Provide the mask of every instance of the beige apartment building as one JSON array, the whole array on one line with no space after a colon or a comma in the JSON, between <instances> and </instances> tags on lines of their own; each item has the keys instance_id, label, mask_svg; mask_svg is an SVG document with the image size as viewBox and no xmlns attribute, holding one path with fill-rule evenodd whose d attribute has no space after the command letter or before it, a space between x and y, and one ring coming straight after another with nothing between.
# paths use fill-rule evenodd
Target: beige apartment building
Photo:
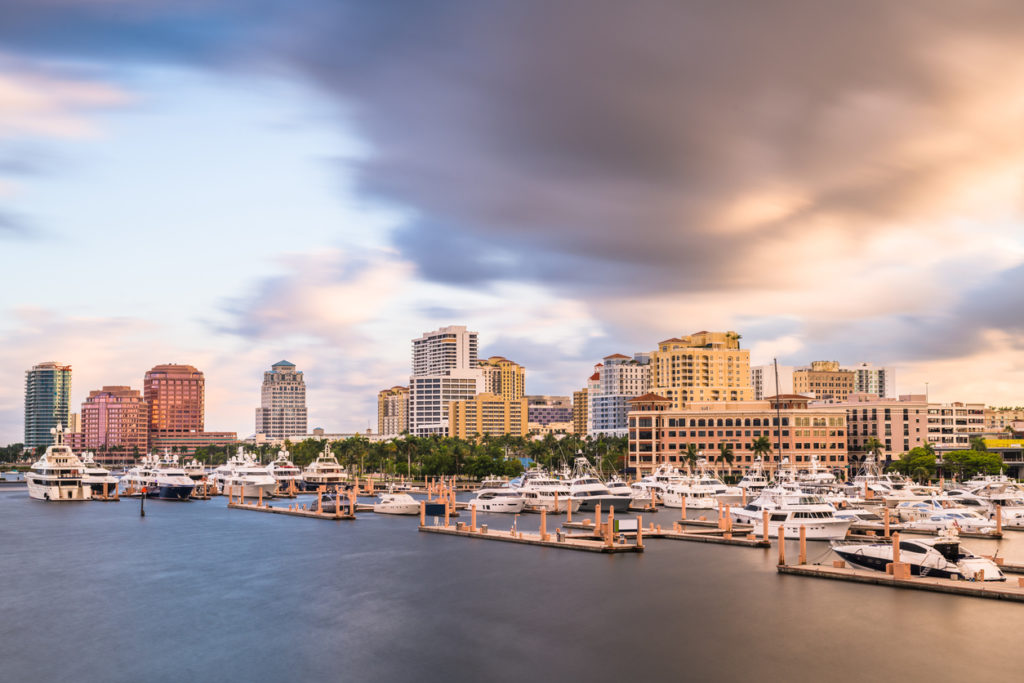
<instances>
[{"instance_id":1,"label":"beige apartment building","mask_svg":"<svg viewBox=\"0 0 1024 683\"><path fill-rule=\"evenodd\" d=\"M651 378L650 391L671 401L671 408L681 410L690 402L708 402L749 401L754 399L751 381L749 350L740 349L740 335L733 331L723 332L702 331L679 338L673 338L659 342L657 350L650 354Z\"/></svg>"},{"instance_id":2,"label":"beige apartment building","mask_svg":"<svg viewBox=\"0 0 1024 683\"><path fill-rule=\"evenodd\" d=\"M846 401L855 390L856 373L850 370L842 370L838 361L813 361L809 367L799 368L793 371L793 393L808 395L816 399L833 399L839 401Z\"/></svg>"},{"instance_id":3,"label":"beige apartment building","mask_svg":"<svg viewBox=\"0 0 1024 683\"><path fill-rule=\"evenodd\" d=\"M814 401L811 406L823 405L845 408L847 415L848 439L848 458L851 464L861 463L868 454L867 446L871 439L877 439L882 446L881 463L897 460L904 454L914 448L923 446L928 441L929 405L925 395L902 395L897 398L883 398L873 394L853 393L844 401Z\"/></svg>"},{"instance_id":4,"label":"beige apartment building","mask_svg":"<svg viewBox=\"0 0 1024 683\"><path fill-rule=\"evenodd\" d=\"M525 394L525 368L517 363L501 356L493 356L487 359L479 361L479 366L483 373L483 384L482 393L490 393L504 398L508 400L517 400L523 398Z\"/></svg>"},{"instance_id":5,"label":"beige apartment building","mask_svg":"<svg viewBox=\"0 0 1024 683\"><path fill-rule=\"evenodd\" d=\"M1018 407L986 407L984 410L984 424L986 432L1003 432L1014 423L1024 421L1024 408Z\"/></svg>"},{"instance_id":6,"label":"beige apartment building","mask_svg":"<svg viewBox=\"0 0 1024 683\"><path fill-rule=\"evenodd\" d=\"M585 435L587 431L588 413L588 390L585 386L583 389L573 392L572 411L572 415L573 433L579 435Z\"/></svg>"},{"instance_id":7,"label":"beige apartment building","mask_svg":"<svg viewBox=\"0 0 1024 683\"><path fill-rule=\"evenodd\" d=\"M395 386L388 389L381 390L378 394L378 434L385 436L397 436L408 430L409 388L402 386Z\"/></svg>"},{"instance_id":8,"label":"beige apartment building","mask_svg":"<svg viewBox=\"0 0 1024 683\"><path fill-rule=\"evenodd\" d=\"M482 393L471 399L454 401L449 404L449 436L463 439L476 438L486 435L499 436L503 435L526 436L528 427L528 408L526 399L508 400L494 394Z\"/></svg>"}]
</instances>

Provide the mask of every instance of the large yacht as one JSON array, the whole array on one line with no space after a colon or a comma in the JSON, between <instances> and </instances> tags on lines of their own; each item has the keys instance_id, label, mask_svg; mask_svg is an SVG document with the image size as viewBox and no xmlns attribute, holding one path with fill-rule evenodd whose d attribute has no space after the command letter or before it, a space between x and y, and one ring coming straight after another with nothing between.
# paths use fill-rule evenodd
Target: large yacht
<instances>
[{"instance_id":1,"label":"large yacht","mask_svg":"<svg viewBox=\"0 0 1024 683\"><path fill-rule=\"evenodd\" d=\"M296 489L301 489L303 481L301 469L292 462L289 458L289 453L285 448L278 452L276 459L267 467L267 472L274 478L278 485L279 490L285 491L289 489L294 485Z\"/></svg>"},{"instance_id":2,"label":"large yacht","mask_svg":"<svg viewBox=\"0 0 1024 683\"><path fill-rule=\"evenodd\" d=\"M262 492L262 497L272 497L277 487L277 481L268 471L267 467L259 465L253 457L245 453L240 446L231 473L223 478L222 492L226 494L240 494L244 497L259 497Z\"/></svg>"},{"instance_id":3,"label":"large yacht","mask_svg":"<svg viewBox=\"0 0 1024 683\"><path fill-rule=\"evenodd\" d=\"M569 484L553 478L532 477L525 480L518 491L525 501L525 509L534 512L539 512L543 510L549 512L565 512L571 504ZM557 509L556 506L556 493L557 495ZM573 505L573 510L577 509Z\"/></svg>"},{"instance_id":4,"label":"large yacht","mask_svg":"<svg viewBox=\"0 0 1024 683\"><path fill-rule=\"evenodd\" d=\"M373 511L380 514L413 515L418 514L420 509L420 502L407 493L383 493L378 498L373 505Z\"/></svg>"},{"instance_id":5,"label":"large yacht","mask_svg":"<svg viewBox=\"0 0 1024 683\"><path fill-rule=\"evenodd\" d=\"M687 509L704 509L709 510L717 508L719 503L717 491L711 486L690 480L690 482L683 481L673 484L666 489L663 499L664 506L668 508L681 508L685 499Z\"/></svg>"},{"instance_id":6,"label":"large yacht","mask_svg":"<svg viewBox=\"0 0 1024 683\"><path fill-rule=\"evenodd\" d=\"M329 442L325 442L323 452L305 470L303 474L303 485L306 490L315 490L320 486L324 486L332 490L335 486L347 484L347 475L331 451Z\"/></svg>"},{"instance_id":7,"label":"large yacht","mask_svg":"<svg viewBox=\"0 0 1024 683\"><path fill-rule=\"evenodd\" d=\"M479 511L484 512L517 513L522 512L525 504L525 500L519 491L507 487L497 488L479 489L475 497L467 502L469 508L475 508Z\"/></svg>"},{"instance_id":8,"label":"large yacht","mask_svg":"<svg viewBox=\"0 0 1024 683\"><path fill-rule=\"evenodd\" d=\"M129 469L121 480L131 491L138 492L144 489L146 497L164 500L189 500L195 487L195 482L169 457L162 462L159 457L155 456L143 456L135 467Z\"/></svg>"},{"instance_id":9,"label":"large yacht","mask_svg":"<svg viewBox=\"0 0 1024 683\"><path fill-rule=\"evenodd\" d=\"M746 492L746 496L748 500L752 500L758 496L770 484L769 480L764 471L763 462L759 456L754 462L754 466L749 469L738 483L737 487Z\"/></svg>"},{"instance_id":10,"label":"large yacht","mask_svg":"<svg viewBox=\"0 0 1024 683\"><path fill-rule=\"evenodd\" d=\"M54 436L54 443L47 448L44 454L31 468L25 477L30 498L49 501L76 501L89 500L91 496L91 488L83 483L84 466L80 459L64 443L63 425L59 424L50 431Z\"/></svg>"},{"instance_id":11,"label":"large yacht","mask_svg":"<svg viewBox=\"0 0 1024 683\"><path fill-rule=\"evenodd\" d=\"M912 575L931 577L975 580L980 577L980 572L984 571L984 581L1006 581L1005 577L996 563L989 559L976 556L960 547L958 541L946 538L899 540L900 561L909 564ZM877 571L886 571L886 566L893 561L893 543L855 543L832 544L833 551L852 565Z\"/></svg>"},{"instance_id":12,"label":"large yacht","mask_svg":"<svg viewBox=\"0 0 1024 683\"><path fill-rule=\"evenodd\" d=\"M105 469L95 462L95 455L91 452L86 452L81 455L81 460L84 468L83 483L91 489L92 495L110 496L116 493L118 485L118 479L111 474L109 470Z\"/></svg>"},{"instance_id":13,"label":"large yacht","mask_svg":"<svg viewBox=\"0 0 1024 683\"><path fill-rule=\"evenodd\" d=\"M617 512L627 512L632 501L631 496L621 496L613 494L600 480L590 464L584 457L576 458L572 478L569 483L570 495L573 502L578 504L578 509L582 511L593 512L599 503L603 511L613 509Z\"/></svg>"},{"instance_id":14,"label":"large yacht","mask_svg":"<svg viewBox=\"0 0 1024 683\"><path fill-rule=\"evenodd\" d=\"M835 517L835 509L820 496L789 490L779 487L772 487L764 490L758 498L744 507L731 510L731 516L736 522L752 524L754 533L760 535L763 530L763 513L768 510L768 536L777 537L779 528L783 527L786 537L796 539L802 526L805 530L807 540L836 540L844 538L853 521L849 519L839 519Z\"/></svg>"}]
</instances>

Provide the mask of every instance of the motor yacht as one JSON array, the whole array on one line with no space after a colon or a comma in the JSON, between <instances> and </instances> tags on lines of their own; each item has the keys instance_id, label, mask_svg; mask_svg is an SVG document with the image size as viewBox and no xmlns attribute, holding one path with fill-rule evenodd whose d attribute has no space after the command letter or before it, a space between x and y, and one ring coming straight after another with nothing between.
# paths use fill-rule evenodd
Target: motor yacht
<instances>
[{"instance_id":1,"label":"motor yacht","mask_svg":"<svg viewBox=\"0 0 1024 683\"><path fill-rule=\"evenodd\" d=\"M666 508L682 508L685 499L686 509L705 510L717 509L719 501L714 487L694 482L680 482L669 486L664 493L663 503Z\"/></svg>"},{"instance_id":2,"label":"motor yacht","mask_svg":"<svg viewBox=\"0 0 1024 683\"><path fill-rule=\"evenodd\" d=\"M944 532L966 532L984 534L994 534L998 530L995 522L984 517L974 511L963 509L947 509L907 523L907 528Z\"/></svg>"},{"instance_id":3,"label":"motor yacht","mask_svg":"<svg viewBox=\"0 0 1024 683\"><path fill-rule=\"evenodd\" d=\"M420 507L420 502L407 493L382 493L373 504L373 509L374 513L401 515L414 515L419 513Z\"/></svg>"},{"instance_id":4,"label":"motor yacht","mask_svg":"<svg viewBox=\"0 0 1024 683\"><path fill-rule=\"evenodd\" d=\"M204 465L193 457L191 457L184 460L181 465L187 476L197 484L208 481L209 477L208 473Z\"/></svg>"},{"instance_id":5,"label":"motor yacht","mask_svg":"<svg viewBox=\"0 0 1024 683\"><path fill-rule=\"evenodd\" d=\"M253 457L247 454L239 447L238 457L234 466L229 475L224 477L222 492L231 495L241 495L245 497L272 497L277 488L278 482L268 471L267 467L259 465Z\"/></svg>"},{"instance_id":6,"label":"motor yacht","mask_svg":"<svg viewBox=\"0 0 1024 683\"><path fill-rule=\"evenodd\" d=\"M836 518L834 507L819 496L798 491L793 491L778 487L772 487L764 490L760 496L745 507L732 509L730 513L734 521L752 525L754 533L760 535L763 529L763 512L768 511L768 536L777 537L779 528L783 528L786 536L790 538L798 538L802 526L808 540L834 540L844 538L853 520Z\"/></svg>"},{"instance_id":7,"label":"motor yacht","mask_svg":"<svg viewBox=\"0 0 1024 683\"><path fill-rule=\"evenodd\" d=\"M25 477L30 498L48 501L81 501L90 499L92 488L83 482L85 468L82 462L64 442L64 432L61 424L50 430L54 437L54 443L47 447L45 453L31 467Z\"/></svg>"},{"instance_id":8,"label":"motor yacht","mask_svg":"<svg viewBox=\"0 0 1024 683\"><path fill-rule=\"evenodd\" d=\"M963 580L976 580L984 571L984 581L1006 581L1005 577L996 563L990 559L979 557L962 548L957 540L946 538L934 539L912 539L899 541L900 561L909 564L912 575L940 578L955 578ZM886 566L893 561L893 543L833 543L832 550L851 565L882 572L886 571Z\"/></svg>"},{"instance_id":9,"label":"motor yacht","mask_svg":"<svg viewBox=\"0 0 1024 683\"><path fill-rule=\"evenodd\" d=\"M873 511L855 508L838 509L834 513L835 519L847 519L851 521L851 526L856 524L859 528L876 531L885 531L885 522L884 517ZM906 527L905 525L899 522L894 518L890 518L889 531L898 531Z\"/></svg>"},{"instance_id":10,"label":"motor yacht","mask_svg":"<svg viewBox=\"0 0 1024 683\"><path fill-rule=\"evenodd\" d=\"M101 495L112 495L117 491L118 483L118 479L111 474L109 470L105 469L95 462L95 457L93 452L85 452L80 456L84 469L84 473L82 478L83 484L91 488L92 496Z\"/></svg>"},{"instance_id":11,"label":"motor yacht","mask_svg":"<svg viewBox=\"0 0 1024 683\"><path fill-rule=\"evenodd\" d=\"M547 512L566 512L571 504L574 512L578 506L571 503L570 488L568 484L558 479L533 477L523 482L517 492L524 498L524 510L532 512L539 512L543 510Z\"/></svg>"},{"instance_id":12,"label":"motor yacht","mask_svg":"<svg viewBox=\"0 0 1024 683\"><path fill-rule=\"evenodd\" d=\"M281 449L272 463L266 467L267 471L276 481L278 490L285 491L290 490L293 486L297 489L302 489L303 477L301 469L292 462L289 457L290 455L286 449Z\"/></svg>"},{"instance_id":13,"label":"motor yacht","mask_svg":"<svg viewBox=\"0 0 1024 683\"><path fill-rule=\"evenodd\" d=\"M604 512L612 508L617 512L624 512L628 510L631 503L631 498L612 494L607 487L601 481L593 467L586 458L578 457L575 462L569 485L570 498L580 511L593 512L599 504Z\"/></svg>"},{"instance_id":14,"label":"motor yacht","mask_svg":"<svg viewBox=\"0 0 1024 683\"><path fill-rule=\"evenodd\" d=\"M476 492L476 496L467 503L470 508L476 507L477 511L507 513L518 513L523 511L526 502L520 492L507 487L502 488L482 489Z\"/></svg>"},{"instance_id":15,"label":"motor yacht","mask_svg":"<svg viewBox=\"0 0 1024 683\"><path fill-rule=\"evenodd\" d=\"M320 455L304 470L302 482L305 490L317 490L321 485L333 490L334 486L342 486L347 484L348 476L331 451L329 442L325 442L324 448Z\"/></svg>"},{"instance_id":16,"label":"motor yacht","mask_svg":"<svg viewBox=\"0 0 1024 683\"><path fill-rule=\"evenodd\" d=\"M121 483L134 492L144 491L147 498L165 500L189 500L196 484L176 463L169 459L162 462L157 456L143 456L137 465L129 469L121 479Z\"/></svg>"},{"instance_id":17,"label":"motor yacht","mask_svg":"<svg viewBox=\"0 0 1024 683\"><path fill-rule=\"evenodd\" d=\"M628 497L632 497L632 492L629 484L623 480L617 474L608 480L605 485L611 494L619 496Z\"/></svg>"},{"instance_id":18,"label":"motor yacht","mask_svg":"<svg viewBox=\"0 0 1024 683\"><path fill-rule=\"evenodd\" d=\"M736 487L746 491L746 497L748 501L756 498L770 483L768 478L765 473L762 458L756 457L752 468L747 471L738 483Z\"/></svg>"}]
</instances>

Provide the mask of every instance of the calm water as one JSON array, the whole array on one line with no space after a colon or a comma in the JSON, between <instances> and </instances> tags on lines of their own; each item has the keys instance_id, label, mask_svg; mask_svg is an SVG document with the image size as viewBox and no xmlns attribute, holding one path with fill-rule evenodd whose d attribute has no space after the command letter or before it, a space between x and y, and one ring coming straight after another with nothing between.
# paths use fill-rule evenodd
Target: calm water
<instances>
[{"instance_id":1,"label":"calm water","mask_svg":"<svg viewBox=\"0 0 1024 683\"><path fill-rule=\"evenodd\" d=\"M1024 605L776 575L776 551L654 540L643 555L606 556L422 534L415 531L416 519L363 515L355 522L310 520L226 509L224 499L189 503L147 502L145 519L138 518L138 501L57 505L30 501L23 489L0 489L0 573L3 617L0 626L0 679L8 681L355 681L411 680L578 681L706 680L710 681L1021 680ZM1024 533L1019 540L1002 541L1001 554L1024 562ZM508 529L510 516L479 516L495 528ZM973 541L967 547L989 552L997 543ZM810 544L811 560L827 553L824 544ZM538 516L524 516L520 528L537 528ZM664 511L656 518L668 523L679 511Z\"/></svg>"}]
</instances>

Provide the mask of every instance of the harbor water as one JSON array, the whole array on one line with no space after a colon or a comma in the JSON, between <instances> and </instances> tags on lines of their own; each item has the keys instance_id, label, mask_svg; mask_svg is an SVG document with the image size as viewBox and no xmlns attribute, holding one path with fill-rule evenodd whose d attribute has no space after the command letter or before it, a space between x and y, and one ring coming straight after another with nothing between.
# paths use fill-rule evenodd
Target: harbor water
<instances>
[{"instance_id":1,"label":"harbor water","mask_svg":"<svg viewBox=\"0 0 1024 683\"><path fill-rule=\"evenodd\" d=\"M139 517L139 502L49 504L29 500L23 486L0 488L0 566L3 618L0 622L0 670L7 681L520 681L862 681L867 680L1018 681L1023 667L1024 604L776 575L776 551L651 539L644 554L612 556L418 533L417 518L362 514L354 521L325 521L226 509L225 498L183 503L146 501L146 517ZM1003 541L965 541L966 547L1024 563L1024 533L1009 532ZM507 531L512 516L480 514L477 521ZM666 510L643 519L669 526L680 511ZM827 543L811 543L810 561L827 557ZM520 515L520 529L537 529L539 515Z\"/></svg>"}]
</instances>

